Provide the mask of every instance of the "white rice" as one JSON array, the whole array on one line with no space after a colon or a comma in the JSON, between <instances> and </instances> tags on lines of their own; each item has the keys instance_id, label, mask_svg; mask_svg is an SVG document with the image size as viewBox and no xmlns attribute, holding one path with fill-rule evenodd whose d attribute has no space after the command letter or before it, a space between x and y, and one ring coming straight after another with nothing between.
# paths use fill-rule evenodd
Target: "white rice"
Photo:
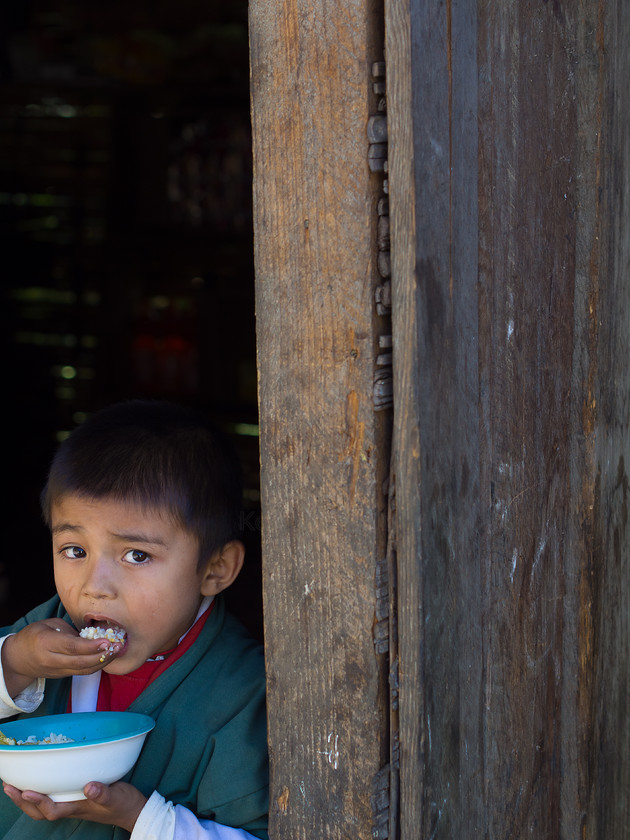
<instances>
[{"instance_id":1,"label":"white rice","mask_svg":"<svg viewBox=\"0 0 630 840\"><path fill-rule=\"evenodd\" d=\"M110 627L104 628L96 626L91 627L86 627L81 630L79 635L83 638L90 639L96 639L103 638L111 642L107 652L113 652L115 643L123 643L127 633L119 627Z\"/></svg>"},{"instance_id":2,"label":"white rice","mask_svg":"<svg viewBox=\"0 0 630 840\"><path fill-rule=\"evenodd\" d=\"M34 736L30 736L25 740L19 740L15 743L18 745L32 745L53 744L57 744L73 742L75 740L61 734L56 734L51 732L49 735L40 740L39 740Z\"/></svg>"},{"instance_id":3,"label":"white rice","mask_svg":"<svg viewBox=\"0 0 630 840\"><path fill-rule=\"evenodd\" d=\"M26 739L22 740L18 740L2 735L1 743L9 745L30 746L49 744L56 744L69 743L75 740L60 734L51 733L47 736L38 740L35 735L30 736Z\"/></svg>"}]
</instances>

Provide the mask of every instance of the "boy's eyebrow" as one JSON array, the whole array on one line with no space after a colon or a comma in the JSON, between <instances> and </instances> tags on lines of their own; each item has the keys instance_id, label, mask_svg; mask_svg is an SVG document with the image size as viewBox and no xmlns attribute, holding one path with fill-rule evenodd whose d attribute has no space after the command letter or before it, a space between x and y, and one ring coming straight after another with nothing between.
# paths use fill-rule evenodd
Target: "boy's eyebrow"
<instances>
[{"instance_id":1,"label":"boy's eyebrow","mask_svg":"<svg viewBox=\"0 0 630 840\"><path fill-rule=\"evenodd\" d=\"M112 532L112 536L122 541L148 544L168 547L167 541L160 536L142 532ZM53 534L57 534L68 531L73 532L81 532L85 529L80 525L75 525L68 523L59 523L51 528Z\"/></svg>"},{"instance_id":2,"label":"boy's eyebrow","mask_svg":"<svg viewBox=\"0 0 630 840\"><path fill-rule=\"evenodd\" d=\"M51 528L52 534L57 534L66 531L83 531L82 526L78 525L73 525L69 523L59 523Z\"/></svg>"},{"instance_id":3,"label":"boy's eyebrow","mask_svg":"<svg viewBox=\"0 0 630 840\"><path fill-rule=\"evenodd\" d=\"M129 533L125 532L112 532L114 537L123 541L156 545L167 547L167 543L161 536L149 534L141 532L133 532Z\"/></svg>"}]
</instances>

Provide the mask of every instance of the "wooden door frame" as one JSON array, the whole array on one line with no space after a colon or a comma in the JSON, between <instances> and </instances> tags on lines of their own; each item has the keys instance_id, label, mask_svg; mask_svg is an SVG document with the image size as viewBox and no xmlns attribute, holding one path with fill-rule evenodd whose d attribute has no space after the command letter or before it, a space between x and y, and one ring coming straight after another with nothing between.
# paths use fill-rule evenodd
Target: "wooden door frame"
<instances>
[{"instance_id":1,"label":"wooden door frame","mask_svg":"<svg viewBox=\"0 0 630 840\"><path fill-rule=\"evenodd\" d=\"M387 663L381 624L376 617L377 572L386 554L390 417L383 396L392 372L382 346L391 335L382 266L387 260L378 248L379 204L385 193L381 143L377 143L379 94L374 90L373 64L382 60L383 10L378 0L327 0L316 4L290 0L250 0L250 40L253 143L256 294L260 424L263 579L271 768L270 834L275 839L371 838L379 806L372 796L374 781L388 760Z\"/></svg>"}]
</instances>

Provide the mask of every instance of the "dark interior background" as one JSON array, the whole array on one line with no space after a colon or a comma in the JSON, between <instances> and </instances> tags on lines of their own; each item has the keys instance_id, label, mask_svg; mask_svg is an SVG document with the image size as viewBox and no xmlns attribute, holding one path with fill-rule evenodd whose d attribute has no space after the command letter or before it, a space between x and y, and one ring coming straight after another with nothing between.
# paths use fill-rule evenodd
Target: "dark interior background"
<instances>
[{"instance_id":1,"label":"dark interior background","mask_svg":"<svg viewBox=\"0 0 630 840\"><path fill-rule=\"evenodd\" d=\"M232 607L256 634L261 634L258 466L247 22L247 0L150 0L110 0L106 4L63 0L4 0L0 6L0 254L5 375L5 494L2 553L0 557L0 613L4 624L53 593L49 539L39 513L38 497L54 447L89 413L110 402L133 397L167 398L195 406L219 422L233 437L245 471L244 527L248 554L247 568L232 593Z\"/></svg>"}]
</instances>

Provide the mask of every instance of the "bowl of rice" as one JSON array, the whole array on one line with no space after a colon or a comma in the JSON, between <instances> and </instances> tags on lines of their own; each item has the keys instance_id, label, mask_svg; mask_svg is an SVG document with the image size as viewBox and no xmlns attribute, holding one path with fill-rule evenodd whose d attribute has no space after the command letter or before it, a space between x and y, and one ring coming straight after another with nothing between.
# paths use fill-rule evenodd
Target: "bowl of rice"
<instances>
[{"instance_id":1,"label":"bowl of rice","mask_svg":"<svg viewBox=\"0 0 630 840\"><path fill-rule=\"evenodd\" d=\"M32 717L0 723L0 779L22 790L31 790L47 795L56 802L84 799L83 788L90 780L110 784L123 778L132 768L137 760L147 735L155 726L154 720L146 715L129 712L84 712Z\"/></svg>"}]
</instances>

